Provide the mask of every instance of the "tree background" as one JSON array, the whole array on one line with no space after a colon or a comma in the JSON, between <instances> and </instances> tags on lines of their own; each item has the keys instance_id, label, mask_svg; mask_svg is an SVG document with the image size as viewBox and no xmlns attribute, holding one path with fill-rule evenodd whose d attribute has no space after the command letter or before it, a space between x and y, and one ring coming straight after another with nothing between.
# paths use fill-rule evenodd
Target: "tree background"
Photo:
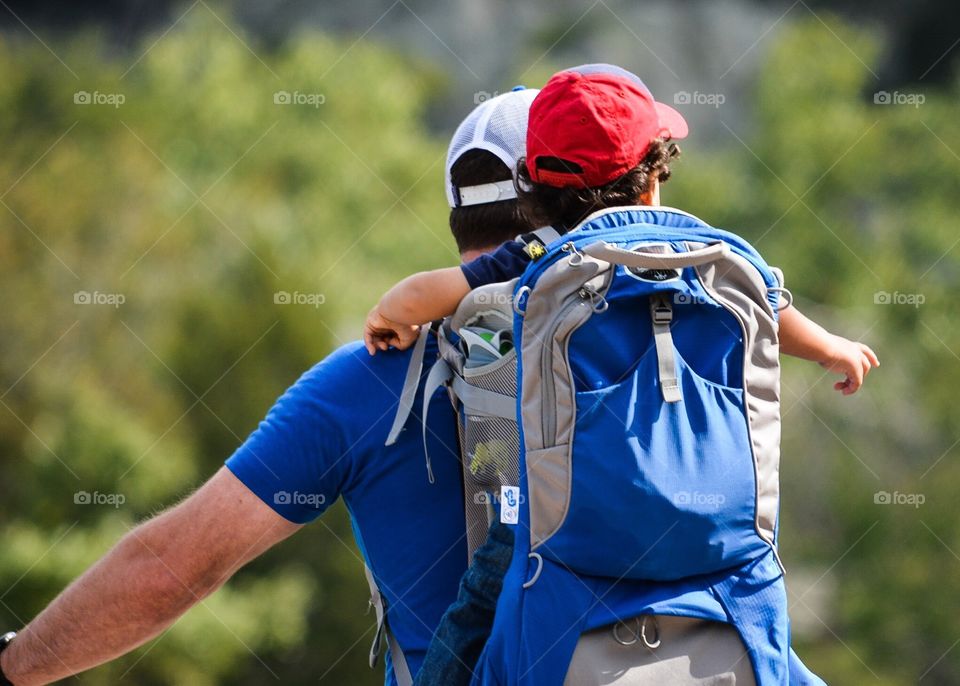
<instances>
[{"instance_id":1,"label":"tree background","mask_svg":"<svg viewBox=\"0 0 960 686\"><path fill-rule=\"evenodd\" d=\"M649 23L617 4L516 11L523 49L485 48L497 56L473 68L460 54L475 50L434 29L430 8L394 3L371 35L332 12L330 21L277 5L275 22L251 4L128 4L111 22L94 12L65 21L63 14L7 5L0 41L0 347L0 628L21 626L132 525L190 492L224 461L301 372L359 332L362 315L384 288L408 272L455 262L441 186L446 142L457 121L480 99L520 81L538 86L557 68L589 60L616 61L647 76L659 98L677 104L695 126L663 199L744 236L785 273L801 307L834 330L871 343L884 363L854 398L840 398L817 366L785 362L782 531L797 646L804 659L830 683L959 684L960 525L954 493L960 486L953 390L960 386L960 323L953 294L960 276L956 204L960 157L956 83L949 49L930 70L920 55L915 73L884 67L909 41L881 21L861 22L845 2L832 15L822 5L733 5L750 28L691 66L678 55L687 44L663 40L663 31L713 16L703 2L652 11ZM365 614L367 592L345 509L338 503L322 519L258 560L156 641L80 679L89 684L136 684L379 683L383 676L365 667L373 619ZM882 503L884 493L910 496L917 506ZM87 505L84 494L115 502Z\"/></svg>"}]
</instances>

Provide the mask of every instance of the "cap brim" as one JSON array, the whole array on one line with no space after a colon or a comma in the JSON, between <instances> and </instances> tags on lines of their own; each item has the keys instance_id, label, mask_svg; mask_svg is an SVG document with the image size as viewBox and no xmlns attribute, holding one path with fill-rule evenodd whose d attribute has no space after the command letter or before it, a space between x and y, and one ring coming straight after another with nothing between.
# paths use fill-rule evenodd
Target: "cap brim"
<instances>
[{"instance_id":1,"label":"cap brim","mask_svg":"<svg viewBox=\"0 0 960 686\"><path fill-rule=\"evenodd\" d=\"M659 121L663 129L667 131L671 139L682 139L688 136L689 131L687 122L681 114L673 108L661 102L655 102L657 112Z\"/></svg>"}]
</instances>

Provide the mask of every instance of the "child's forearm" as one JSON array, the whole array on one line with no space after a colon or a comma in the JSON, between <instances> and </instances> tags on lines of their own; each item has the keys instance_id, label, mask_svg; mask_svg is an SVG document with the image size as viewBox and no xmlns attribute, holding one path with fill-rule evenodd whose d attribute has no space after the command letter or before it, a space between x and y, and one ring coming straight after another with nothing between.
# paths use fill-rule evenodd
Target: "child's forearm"
<instances>
[{"instance_id":1,"label":"child's forearm","mask_svg":"<svg viewBox=\"0 0 960 686\"><path fill-rule=\"evenodd\" d=\"M382 298L378 306L379 312L383 317L398 324L417 325L433 321L453 314L460 302L471 289L460 267L454 267L415 274L404 279L388 291Z\"/></svg>"},{"instance_id":2,"label":"child's forearm","mask_svg":"<svg viewBox=\"0 0 960 686\"><path fill-rule=\"evenodd\" d=\"M831 359L836 340L835 336L805 316L793 305L780 312L780 328L779 335L781 352L788 355L811 361L821 363Z\"/></svg>"}]
</instances>

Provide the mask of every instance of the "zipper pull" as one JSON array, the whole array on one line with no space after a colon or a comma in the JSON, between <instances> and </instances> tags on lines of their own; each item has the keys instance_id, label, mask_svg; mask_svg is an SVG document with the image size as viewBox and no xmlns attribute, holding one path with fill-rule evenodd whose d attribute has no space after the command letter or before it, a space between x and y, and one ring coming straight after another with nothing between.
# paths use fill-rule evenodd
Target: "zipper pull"
<instances>
[{"instance_id":1,"label":"zipper pull","mask_svg":"<svg viewBox=\"0 0 960 686\"><path fill-rule=\"evenodd\" d=\"M609 305L608 301L593 287L585 284L579 291L580 297L589 301L590 305L594 312L598 314L604 312L608 309Z\"/></svg>"},{"instance_id":2,"label":"zipper pull","mask_svg":"<svg viewBox=\"0 0 960 686\"><path fill-rule=\"evenodd\" d=\"M561 246L562 250L570 254L569 263L571 267L578 267L582 264L584 255L576 247L572 241L568 241Z\"/></svg>"}]
</instances>

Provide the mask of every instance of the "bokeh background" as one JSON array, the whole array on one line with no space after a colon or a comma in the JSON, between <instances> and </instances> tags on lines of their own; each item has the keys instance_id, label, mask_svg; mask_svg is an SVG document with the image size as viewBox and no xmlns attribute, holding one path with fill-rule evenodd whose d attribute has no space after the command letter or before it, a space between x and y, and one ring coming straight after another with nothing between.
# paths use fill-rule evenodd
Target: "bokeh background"
<instances>
[{"instance_id":1,"label":"bokeh background","mask_svg":"<svg viewBox=\"0 0 960 686\"><path fill-rule=\"evenodd\" d=\"M784 271L800 306L836 331L874 345L884 363L856 397L842 399L816 365L785 362L782 532L797 649L832 684L960 684L960 528L957 403L960 374L958 200L960 196L959 9L955 2L689 0L685 2L406 0L339 3L236 0L71 2L1 1L0 19L0 629L21 625L134 524L188 493L219 467L298 374L358 332L363 314L383 288L410 271L455 263L442 188L444 144L474 103L521 82L536 87L560 67L590 61L614 61L641 74L657 96L686 113L693 129L663 200L745 236ZM365 666L373 618L365 614L367 592L345 509L338 503L322 519L257 561L158 639L129 656L81 677L86 684L377 684L383 677Z\"/></svg>"}]
</instances>

